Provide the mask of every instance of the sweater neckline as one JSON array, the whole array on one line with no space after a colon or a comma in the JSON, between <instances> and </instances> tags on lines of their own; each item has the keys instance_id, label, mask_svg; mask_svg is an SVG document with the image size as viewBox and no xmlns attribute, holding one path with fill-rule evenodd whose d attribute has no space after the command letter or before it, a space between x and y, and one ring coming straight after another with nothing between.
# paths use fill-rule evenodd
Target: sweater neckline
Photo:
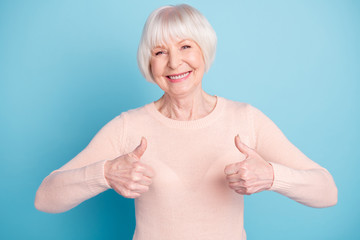
<instances>
[{"instance_id":1,"label":"sweater neckline","mask_svg":"<svg viewBox=\"0 0 360 240\"><path fill-rule=\"evenodd\" d=\"M169 118L165 116L157 110L157 109L154 102L147 104L145 107L147 110L152 116L163 124L167 126L172 128L189 129L194 129L203 128L208 126L218 119L219 115L220 116L224 106L224 100L222 97L216 96L217 100L216 104L214 108L209 114L204 117L199 119L186 121L176 120Z\"/></svg>"}]
</instances>

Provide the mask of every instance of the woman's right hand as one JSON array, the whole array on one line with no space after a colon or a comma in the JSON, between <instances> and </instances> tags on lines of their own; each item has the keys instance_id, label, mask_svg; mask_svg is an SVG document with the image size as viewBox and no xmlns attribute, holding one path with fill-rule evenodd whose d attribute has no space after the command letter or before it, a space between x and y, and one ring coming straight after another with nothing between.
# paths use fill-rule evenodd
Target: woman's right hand
<instances>
[{"instance_id":1,"label":"woman's right hand","mask_svg":"<svg viewBox=\"0 0 360 240\"><path fill-rule=\"evenodd\" d=\"M145 164L140 160L145 151L147 147L147 140L143 137L139 146L133 151L127 154L106 162L104 172L105 170L105 177L109 185L118 193L123 196L127 198L137 198L143 193L148 191L151 184L153 176L155 175L153 169L149 166Z\"/></svg>"}]
</instances>

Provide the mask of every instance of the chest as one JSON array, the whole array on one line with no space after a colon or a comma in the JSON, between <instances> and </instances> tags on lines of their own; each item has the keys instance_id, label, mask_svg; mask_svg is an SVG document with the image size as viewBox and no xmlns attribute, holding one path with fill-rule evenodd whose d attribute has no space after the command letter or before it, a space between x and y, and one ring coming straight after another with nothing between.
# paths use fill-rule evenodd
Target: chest
<instances>
[{"instance_id":1,"label":"chest","mask_svg":"<svg viewBox=\"0 0 360 240\"><path fill-rule=\"evenodd\" d=\"M169 134L156 139L149 136L148 143L148 149L142 160L153 168L156 174L151 187L153 191L169 192L173 191L192 192L208 189L210 193L226 187L226 182L224 170L227 165L237 162L242 161L244 157L235 146L234 139L237 133L233 131L211 131L206 133L200 132L185 131L185 132ZM248 144L250 138L246 135L242 134L241 138Z\"/></svg>"}]
</instances>

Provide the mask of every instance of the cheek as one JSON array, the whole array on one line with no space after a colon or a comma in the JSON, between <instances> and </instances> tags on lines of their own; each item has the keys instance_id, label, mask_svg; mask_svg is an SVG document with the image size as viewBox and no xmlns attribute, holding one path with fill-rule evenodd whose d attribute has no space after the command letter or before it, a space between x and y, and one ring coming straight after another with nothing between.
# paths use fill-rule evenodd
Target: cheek
<instances>
[{"instance_id":1,"label":"cheek","mask_svg":"<svg viewBox=\"0 0 360 240\"><path fill-rule=\"evenodd\" d=\"M190 55L188 59L189 59L193 67L199 69L204 69L204 65L205 66L203 57L201 53L194 53Z\"/></svg>"},{"instance_id":2,"label":"cheek","mask_svg":"<svg viewBox=\"0 0 360 240\"><path fill-rule=\"evenodd\" d=\"M158 61L150 61L150 68L153 76L155 77L159 75L160 74L161 74L159 63Z\"/></svg>"}]
</instances>

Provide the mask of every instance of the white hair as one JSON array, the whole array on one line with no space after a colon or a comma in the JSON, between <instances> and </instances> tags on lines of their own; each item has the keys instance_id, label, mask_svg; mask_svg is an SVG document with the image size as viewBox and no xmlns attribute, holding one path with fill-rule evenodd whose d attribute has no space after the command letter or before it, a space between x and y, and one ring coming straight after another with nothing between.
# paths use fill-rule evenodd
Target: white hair
<instances>
[{"instance_id":1,"label":"white hair","mask_svg":"<svg viewBox=\"0 0 360 240\"><path fill-rule=\"evenodd\" d=\"M208 71L215 57L217 39L215 31L207 20L197 9L185 4L180 4L182 5L160 7L151 13L147 20L143 29L142 36L139 44L137 56L138 65L143 76L150 82L154 82L153 75L152 77L150 62L152 49L160 45L165 45L169 40L178 38L183 39L190 39L196 42L202 51L205 64L205 71Z\"/></svg>"}]
</instances>

